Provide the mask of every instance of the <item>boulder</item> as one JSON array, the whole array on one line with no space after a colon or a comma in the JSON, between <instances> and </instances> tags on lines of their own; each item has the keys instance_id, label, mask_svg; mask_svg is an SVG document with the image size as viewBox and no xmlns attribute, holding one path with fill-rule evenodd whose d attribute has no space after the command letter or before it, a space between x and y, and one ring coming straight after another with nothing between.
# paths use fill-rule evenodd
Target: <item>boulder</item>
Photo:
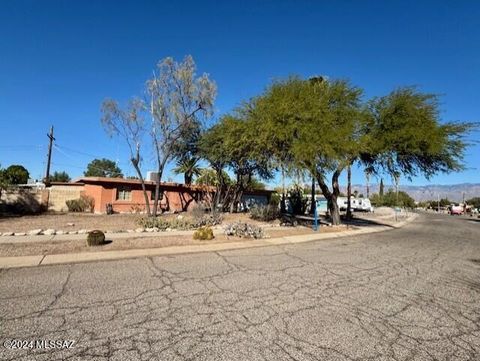
<instances>
[{"instance_id":1,"label":"boulder","mask_svg":"<svg viewBox=\"0 0 480 361\"><path fill-rule=\"evenodd\" d=\"M48 229L42 232L44 233L42 234L47 235L54 235L56 234L56 230L54 229Z\"/></svg>"},{"instance_id":2,"label":"boulder","mask_svg":"<svg viewBox=\"0 0 480 361\"><path fill-rule=\"evenodd\" d=\"M14 236L25 236L26 234L26 232L18 232L14 233Z\"/></svg>"},{"instance_id":3,"label":"boulder","mask_svg":"<svg viewBox=\"0 0 480 361\"><path fill-rule=\"evenodd\" d=\"M41 234L43 230L41 229L33 229L35 230L30 230L28 233L29 236L39 235Z\"/></svg>"},{"instance_id":4,"label":"boulder","mask_svg":"<svg viewBox=\"0 0 480 361\"><path fill-rule=\"evenodd\" d=\"M138 228L134 230L136 231L134 232L138 233L142 233L146 230L143 228Z\"/></svg>"},{"instance_id":5,"label":"boulder","mask_svg":"<svg viewBox=\"0 0 480 361\"><path fill-rule=\"evenodd\" d=\"M3 231L2 236L13 236L14 234L14 232L4 232Z\"/></svg>"}]
</instances>

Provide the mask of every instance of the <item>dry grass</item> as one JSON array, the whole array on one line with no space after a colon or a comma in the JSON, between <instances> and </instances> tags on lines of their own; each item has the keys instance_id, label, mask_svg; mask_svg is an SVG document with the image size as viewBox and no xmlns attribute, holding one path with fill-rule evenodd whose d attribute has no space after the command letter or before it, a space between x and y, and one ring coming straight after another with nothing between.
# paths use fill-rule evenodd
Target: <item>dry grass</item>
<instances>
[{"instance_id":1,"label":"dry grass","mask_svg":"<svg viewBox=\"0 0 480 361\"><path fill-rule=\"evenodd\" d=\"M136 224L136 220L142 215L136 214L125 214L103 215L84 213L47 213L47 214L28 216L10 217L0 217L0 232L5 232L9 231L18 232L26 232L35 229L52 229L70 231L83 229L118 230L134 229L140 227ZM169 214L167 215L162 215L162 217L173 217L177 215ZM69 223L75 224L70 227Z\"/></svg>"}]
</instances>

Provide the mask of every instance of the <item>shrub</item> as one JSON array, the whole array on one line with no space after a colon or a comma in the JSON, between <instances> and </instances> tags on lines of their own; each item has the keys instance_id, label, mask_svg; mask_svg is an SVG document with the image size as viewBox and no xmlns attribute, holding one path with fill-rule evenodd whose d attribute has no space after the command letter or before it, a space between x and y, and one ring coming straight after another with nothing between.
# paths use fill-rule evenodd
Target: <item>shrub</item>
<instances>
[{"instance_id":1,"label":"shrub","mask_svg":"<svg viewBox=\"0 0 480 361\"><path fill-rule=\"evenodd\" d=\"M225 228L224 231L227 236L233 236L247 238L253 238L255 239L264 238L265 236L262 228L258 227L258 226L246 223L237 222L237 223L228 224Z\"/></svg>"},{"instance_id":2,"label":"shrub","mask_svg":"<svg viewBox=\"0 0 480 361\"><path fill-rule=\"evenodd\" d=\"M271 205L266 206L260 205L261 206L256 206L250 209L250 217L255 220L264 221L272 221L278 218L280 213L277 206Z\"/></svg>"},{"instance_id":3,"label":"shrub","mask_svg":"<svg viewBox=\"0 0 480 361\"><path fill-rule=\"evenodd\" d=\"M193 205L189 212L194 219L198 219L203 217L206 213L206 209L205 205L201 203L196 203L198 204Z\"/></svg>"},{"instance_id":4,"label":"shrub","mask_svg":"<svg viewBox=\"0 0 480 361\"><path fill-rule=\"evenodd\" d=\"M105 240L105 236L103 232L99 230L93 230L88 233L87 240L87 245L90 246L96 246L104 244Z\"/></svg>"},{"instance_id":5,"label":"shrub","mask_svg":"<svg viewBox=\"0 0 480 361\"><path fill-rule=\"evenodd\" d=\"M183 230L187 230L194 229L195 225L192 220L184 218L172 218L168 219L163 217L142 217L137 220L137 224L144 228L157 228L162 231L165 231L167 228Z\"/></svg>"},{"instance_id":6,"label":"shrub","mask_svg":"<svg viewBox=\"0 0 480 361\"><path fill-rule=\"evenodd\" d=\"M83 203L82 205L81 199L73 199L71 200L67 200L66 203L67 207L69 212L84 212Z\"/></svg>"},{"instance_id":7,"label":"shrub","mask_svg":"<svg viewBox=\"0 0 480 361\"><path fill-rule=\"evenodd\" d=\"M223 218L221 214L216 213L214 214L206 214L201 217L201 218L194 220L194 223L196 227L207 226L212 226L220 224L222 222Z\"/></svg>"},{"instance_id":8,"label":"shrub","mask_svg":"<svg viewBox=\"0 0 480 361\"><path fill-rule=\"evenodd\" d=\"M276 193L271 194L270 200L269 201L269 205L277 208L279 207L281 199L281 195L280 194L275 192Z\"/></svg>"},{"instance_id":9,"label":"shrub","mask_svg":"<svg viewBox=\"0 0 480 361\"><path fill-rule=\"evenodd\" d=\"M144 228L157 228L162 231L164 231L168 228L180 230L189 230L207 226L213 226L221 223L222 219L221 215L216 215L204 214L201 218L197 219L185 218L186 217L179 218L175 218L153 217L142 217L136 220L138 225Z\"/></svg>"},{"instance_id":10,"label":"shrub","mask_svg":"<svg viewBox=\"0 0 480 361\"><path fill-rule=\"evenodd\" d=\"M307 207L307 200L304 198L303 191L300 187L296 186L290 191L290 197L289 197L292 209L292 213L298 215L304 215Z\"/></svg>"},{"instance_id":11,"label":"shrub","mask_svg":"<svg viewBox=\"0 0 480 361\"><path fill-rule=\"evenodd\" d=\"M214 238L213 231L210 227L200 227L199 229L195 231L193 235L193 239L198 240L210 240Z\"/></svg>"},{"instance_id":12,"label":"shrub","mask_svg":"<svg viewBox=\"0 0 480 361\"><path fill-rule=\"evenodd\" d=\"M67 200L66 203L69 212L93 212L94 206L94 199L91 197L85 195L81 195L80 199Z\"/></svg>"}]
</instances>

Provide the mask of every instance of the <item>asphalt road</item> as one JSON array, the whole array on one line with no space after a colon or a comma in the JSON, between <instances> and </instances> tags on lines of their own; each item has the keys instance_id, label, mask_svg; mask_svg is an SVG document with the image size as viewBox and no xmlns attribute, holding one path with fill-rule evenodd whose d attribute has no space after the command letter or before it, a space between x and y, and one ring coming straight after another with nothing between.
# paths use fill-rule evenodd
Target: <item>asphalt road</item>
<instances>
[{"instance_id":1,"label":"asphalt road","mask_svg":"<svg viewBox=\"0 0 480 361\"><path fill-rule=\"evenodd\" d=\"M0 274L0 340L11 344L11 340L75 340L73 348L45 348L49 343L38 343L43 349L10 350L0 346L1 360L224 360L480 360L480 221L450 216L423 215L414 222L401 229L369 235L278 247L274 246L221 252L69 265L3 270Z\"/></svg>"}]
</instances>

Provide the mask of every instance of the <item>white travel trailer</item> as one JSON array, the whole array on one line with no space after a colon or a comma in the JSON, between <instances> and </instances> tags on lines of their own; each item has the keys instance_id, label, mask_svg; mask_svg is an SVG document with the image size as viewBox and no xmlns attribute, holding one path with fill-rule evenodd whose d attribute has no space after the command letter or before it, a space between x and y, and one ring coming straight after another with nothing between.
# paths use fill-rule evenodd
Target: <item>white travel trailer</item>
<instances>
[{"instance_id":1,"label":"white travel trailer","mask_svg":"<svg viewBox=\"0 0 480 361\"><path fill-rule=\"evenodd\" d=\"M370 200L367 198L358 198L352 197L350 198L351 202L351 208L353 211L362 212L373 212L374 210L373 206L371 204ZM345 211L347 208L347 197L338 197L337 199L337 203L340 209L340 210Z\"/></svg>"}]
</instances>

